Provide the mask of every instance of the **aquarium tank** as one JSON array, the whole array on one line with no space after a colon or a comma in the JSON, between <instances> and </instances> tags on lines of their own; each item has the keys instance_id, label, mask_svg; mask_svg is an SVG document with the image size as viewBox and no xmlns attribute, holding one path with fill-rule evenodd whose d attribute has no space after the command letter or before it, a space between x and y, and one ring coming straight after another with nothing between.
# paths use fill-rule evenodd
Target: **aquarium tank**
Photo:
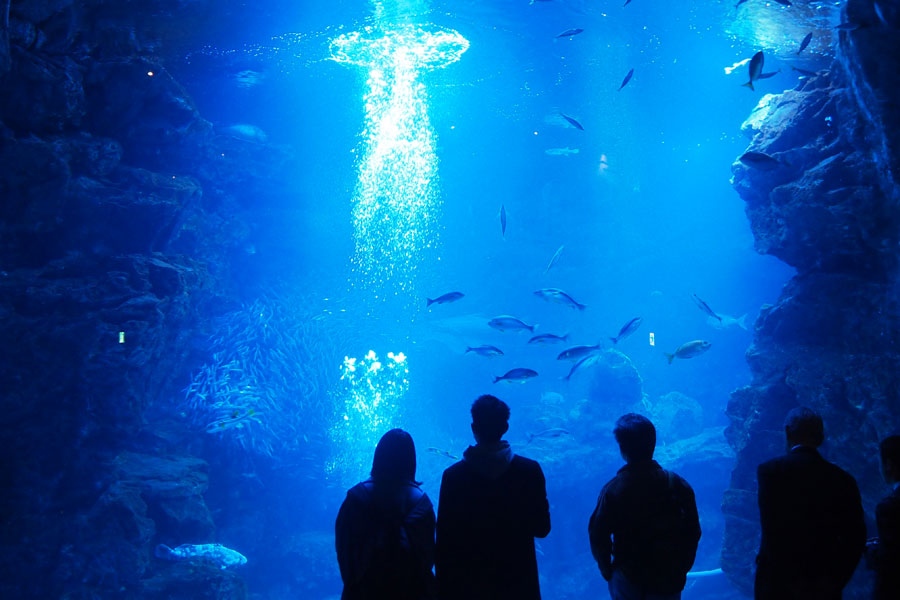
<instances>
[{"instance_id":1,"label":"aquarium tank","mask_svg":"<svg viewBox=\"0 0 900 600\"><path fill-rule=\"evenodd\" d=\"M494 394L512 409L507 439L515 453L540 462L545 476L553 529L535 544L542 596L552 600L605 599L609 593L590 550L586 526L603 486L624 465L611 430L619 416L633 411L651 418L657 430L656 461L688 480L696 495L703 536L682 597L687 600L751 598L760 531L755 468L785 451L783 419L794 406L810 406L823 416L827 435L821 453L857 478L870 535L875 535L874 506L891 491L879 470L878 443L900 429L900 3L895 0L326 0L0 0L0 524L0 594L4 598L337 600L343 590L335 552L335 519L349 487L369 477L375 444L388 429L403 428L415 439L420 485L437 508L442 474L472 443L470 405L481 394ZM869 598L874 577L861 562L844 598Z\"/></svg>"}]
</instances>

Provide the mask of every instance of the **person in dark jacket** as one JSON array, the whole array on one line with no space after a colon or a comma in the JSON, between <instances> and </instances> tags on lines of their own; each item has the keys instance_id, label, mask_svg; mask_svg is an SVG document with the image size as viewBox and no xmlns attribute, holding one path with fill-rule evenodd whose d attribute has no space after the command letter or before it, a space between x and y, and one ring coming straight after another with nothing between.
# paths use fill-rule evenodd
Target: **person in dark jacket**
<instances>
[{"instance_id":1,"label":"person in dark jacket","mask_svg":"<svg viewBox=\"0 0 900 600\"><path fill-rule=\"evenodd\" d=\"M882 471L886 482L893 487L893 491L876 506L876 521L878 537L869 544L867 550L867 561L876 574L875 592L873 596L874 600L900 600L900 435L893 435L883 440L880 446Z\"/></svg>"},{"instance_id":2,"label":"person in dark jacket","mask_svg":"<svg viewBox=\"0 0 900 600\"><path fill-rule=\"evenodd\" d=\"M471 407L472 423L471 427L476 443L465 451L463 459L444 471L440 492L437 525L436 572L440 600L541 600L534 538L547 536L550 531L550 515L543 472L537 462L514 454L507 442L501 439L508 429L509 407L495 396L485 395L478 398Z\"/></svg>"},{"instance_id":3,"label":"person in dark jacket","mask_svg":"<svg viewBox=\"0 0 900 600\"><path fill-rule=\"evenodd\" d=\"M693 565L701 533L694 492L685 480L673 472L664 470L653 458L656 442L655 426L646 418L633 412L618 418L613 432L626 465L603 487L588 527L591 550L602 575L607 582L612 600L679 600L686 583L686 575Z\"/></svg>"},{"instance_id":4,"label":"person in dark jacket","mask_svg":"<svg viewBox=\"0 0 900 600\"><path fill-rule=\"evenodd\" d=\"M356 485L349 490L336 519L336 549L343 585L342 600L432 600L436 592L433 572L434 556L435 515L432 503L415 480L416 463L415 446L410 434L400 429L392 429L385 434L376 446L370 478Z\"/></svg>"},{"instance_id":5,"label":"person in dark jacket","mask_svg":"<svg viewBox=\"0 0 900 600\"><path fill-rule=\"evenodd\" d=\"M824 459L816 449L825 441L822 417L807 407L798 407L788 413L784 424L788 451L787 455L762 463L758 468L758 498L761 528L761 538L755 583L755 599L760 600L839 600L858 563L866 545L866 530L860 493L855 479L845 471Z\"/></svg>"}]
</instances>

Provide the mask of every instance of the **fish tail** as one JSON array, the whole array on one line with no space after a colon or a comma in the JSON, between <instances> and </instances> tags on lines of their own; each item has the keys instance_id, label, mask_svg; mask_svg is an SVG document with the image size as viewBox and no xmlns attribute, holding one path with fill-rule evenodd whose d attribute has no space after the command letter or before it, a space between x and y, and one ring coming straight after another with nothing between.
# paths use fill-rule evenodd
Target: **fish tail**
<instances>
[{"instance_id":1,"label":"fish tail","mask_svg":"<svg viewBox=\"0 0 900 600\"><path fill-rule=\"evenodd\" d=\"M674 354L664 353L668 361L668 364L672 364L674 358Z\"/></svg>"},{"instance_id":2,"label":"fish tail","mask_svg":"<svg viewBox=\"0 0 900 600\"><path fill-rule=\"evenodd\" d=\"M473 348L468 346L467 347L464 353L468 353L474 350L473 349Z\"/></svg>"},{"instance_id":3,"label":"fish tail","mask_svg":"<svg viewBox=\"0 0 900 600\"><path fill-rule=\"evenodd\" d=\"M610 337L609 339L611 340L613 344L617 344L618 340L618 338L616 337Z\"/></svg>"},{"instance_id":4,"label":"fish tail","mask_svg":"<svg viewBox=\"0 0 900 600\"><path fill-rule=\"evenodd\" d=\"M749 87L752 91L756 91L755 90L753 86L753 82L751 81L746 82L748 83L742 84L742 87Z\"/></svg>"},{"instance_id":5,"label":"fish tail","mask_svg":"<svg viewBox=\"0 0 900 600\"><path fill-rule=\"evenodd\" d=\"M431 305L436 301L429 298L426 298L427 301L426 308L431 306Z\"/></svg>"},{"instance_id":6,"label":"fish tail","mask_svg":"<svg viewBox=\"0 0 900 600\"><path fill-rule=\"evenodd\" d=\"M494 383L496 383L502 380L503 378L499 376L495 376L493 382Z\"/></svg>"}]
</instances>

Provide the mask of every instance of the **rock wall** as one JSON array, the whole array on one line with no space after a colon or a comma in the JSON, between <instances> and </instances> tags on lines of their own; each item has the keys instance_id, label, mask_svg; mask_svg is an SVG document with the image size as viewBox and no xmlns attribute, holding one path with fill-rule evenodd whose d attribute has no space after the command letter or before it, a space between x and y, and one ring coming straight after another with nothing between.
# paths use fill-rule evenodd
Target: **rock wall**
<instances>
[{"instance_id":1,"label":"rock wall","mask_svg":"<svg viewBox=\"0 0 900 600\"><path fill-rule=\"evenodd\" d=\"M253 224L254 201L264 192L271 197L288 155L279 149L217 135L166 67L165 48L219 3L152 0L141 3L61 0L3 1L0 5L0 357L0 517L0 596L8 598L245 597L245 585L232 574L215 569L180 569L152 558L156 542L214 541L215 528L204 501L207 464L195 458L168 454L179 445L177 426L167 433L146 428L147 410L181 395L197 362L195 338L210 331L210 319L236 305L232 256Z\"/></svg>"},{"instance_id":2,"label":"rock wall","mask_svg":"<svg viewBox=\"0 0 900 600\"><path fill-rule=\"evenodd\" d=\"M805 404L820 412L825 419L827 440L822 452L858 478L868 515L887 490L879 473L877 447L880 439L900 429L900 305L898 301L898 245L900 241L900 190L896 184L900 168L900 80L897 76L900 47L898 3L882 3L884 20L875 13L871 2L849 0L843 20L859 25L855 30L841 32L838 55L831 69L803 80L796 89L764 101L744 127L753 138L748 151L765 153L770 159L734 163L733 185L744 201L758 251L775 256L798 269L774 305L764 307L756 323L754 343L746 355L753 375L752 384L733 393L727 410L731 423L725 434L737 454L730 487L723 500L726 528L722 568L743 592L752 595L754 562L759 536L755 467L761 462L784 452L783 418L792 407ZM861 567L844 597L867 598L868 576Z\"/></svg>"}]
</instances>

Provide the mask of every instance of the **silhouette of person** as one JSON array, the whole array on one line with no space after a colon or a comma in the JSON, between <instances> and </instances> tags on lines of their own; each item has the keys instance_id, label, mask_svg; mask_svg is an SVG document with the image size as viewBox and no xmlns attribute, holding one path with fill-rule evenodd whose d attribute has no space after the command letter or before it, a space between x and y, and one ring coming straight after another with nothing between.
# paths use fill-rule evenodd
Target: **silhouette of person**
<instances>
[{"instance_id":1,"label":"silhouette of person","mask_svg":"<svg viewBox=\"0 0 900 600\"><path fill-rule=\"evenodd\" d=\"M876 580L874 596L875 600L900 600L900 435L892 435L881 442L880 449L882 471L885 481L893 487L893 491L876 506L877 538L867 545L867 563L875 570Z\"/></svg>"},{"instance_id":2,"label":"silhouette of person","mask_svg":"<svg viewBox=\"0 0 900 600\"><path fill-rule=\"evenodd\" d=\"M336 519L336 549L343 585L342 600L430 600L434 598L435 584L433 575L435 518L433 504L415 480L416 462L415 447L411 435L402 429L393 429L384 434L376 446L370 478L356 485L349 490Z\"/></svg>"},{"instance_id":3,"label":"silhouette of person","mask_svg":"<svg viewBox=\"0 0 900 600\"><path fill-rule=\"evenodd\" d=\"M866 529L859 490L855 479L842 469L824 459L816 449L824 442L824 426L820 415L805 406L789 411L784 424L788 453L758 466L758 498L761 528L761 538L755 583L755 599L760 600L828 600L841 598L843 589L852 576L865 547Z\"/></svg>"},{"instance_id":4,"label":"silhouette of person","mask_svg":"<svg viewBox=\"0 0 900 600\"><path fill-rule=\"evenodd\" d=\"M701 533L694 492L685 480L673 472L663 469L653 458L656 442L656 431L652 421L633 412L620 417L616 422L613 433L626 463L602 489L595 509L589 521L588 530L592 553L608 586L611 600L679 600L686 583L686 575L693 565Z\"/></svg>"},{"instance_id":5,"label":"silhouette of person","mask_svg":"<svg viewBox=\"0 0 900 600\"><path fill-rule=\"evenodd\" d=\"M501 439L508 429L509 407L495 396L482 395L471 406L472 430L476 443L465 451L463 459L447 468L443 474L438 508L436 566L439 596L443 600L540 600L540 594L534 538L547 536L551 527L544 475L538 463L513 453L508 442Z\"/></svg>"}]
</instances>

